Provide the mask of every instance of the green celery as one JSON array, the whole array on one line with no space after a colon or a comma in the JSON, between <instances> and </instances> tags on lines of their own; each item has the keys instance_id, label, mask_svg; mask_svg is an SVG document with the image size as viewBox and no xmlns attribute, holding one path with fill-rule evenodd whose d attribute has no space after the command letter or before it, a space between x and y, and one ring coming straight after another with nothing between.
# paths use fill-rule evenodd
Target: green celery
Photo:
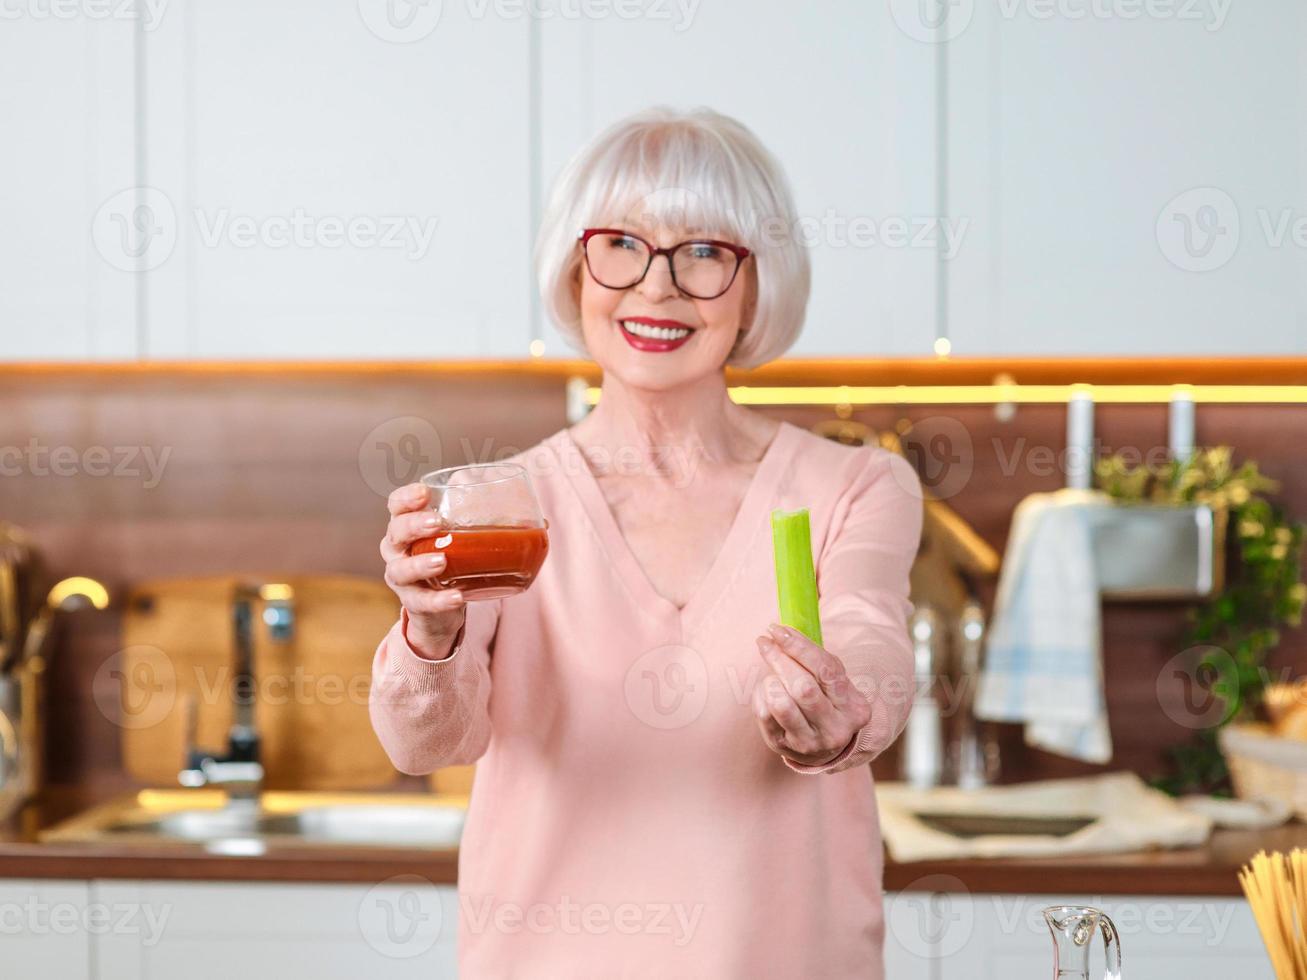
<instances>
[{"instance_id":1,"label":"green celery","mask_svg":"<svg viewBox=\"0 0 1307 980\"><path fill-rule=\"evenodd\" d=\"M780 621L784 625L798 630L819 646L823 644L819 613L817 587L812 555L809 513L807 507L791 512L773 510L771 514Z\"/></svg>"}]
</instances>

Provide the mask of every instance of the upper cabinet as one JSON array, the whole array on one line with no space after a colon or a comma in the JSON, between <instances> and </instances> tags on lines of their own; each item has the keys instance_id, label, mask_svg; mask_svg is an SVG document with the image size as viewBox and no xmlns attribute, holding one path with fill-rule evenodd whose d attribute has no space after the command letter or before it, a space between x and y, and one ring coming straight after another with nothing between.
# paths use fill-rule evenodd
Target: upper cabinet
<instances>
[{"instance_id":1,"label":"upper cabinet","mask_svg":"<svg viewBox=\"0 0 1307 980\"><path fill-rule=\"evenodd\" d=\"M289 0L176 0L144 43L143 170L175 237L147 274L148 329L143 354L148 357L393 358L527 356L529 240L528 21L491 16L482 4L375 1L307 5Z\"/></svg>"},{"instance_id":2,"label":"upper cabinet","mask_svg":"<svg viewBox=\"0 0 1307 980\"><path fill-rule=\"evenodd\" d=\"M887 3L841 0L806 5L780 0L647 0L632 5L595 4L608 15L580 19L559 17L541 20L541 178L543 194L570 156L591 137L626 114L653 105L708 106L740 119L777 156L793 184L800 222L794 232L812 246L813 288L805 329L793 353L807 355L929 353L936 329L936 245L941 237L935 200L935 52L900 29ZM562 340L546 332L548 354L569 352Z\"/></svg>"},{"instance_id":3,"label":"upper cabinet","mask_svg":"<svg viewBox=\"0 0 1307 980\"><path fill-rule=\"evenodd\" d=\"M1307 7L1298 0L1262 0L1253 4L1201 0L1182 3L969 2L952 5L944 27L946 63L945 135L946 211L969 225L963 247L945 267L948 327L956 354L1295 354L1307 351L1307 64L1300 52L1307 29Z\"/></svg>"},{"instance_id":4,"label":"upper cabinet","mask_svg":"<svg viewBox=\"0 0 1307 980\"><path fill-rule=\"evenodd\" d=\"M0 302L0 360L88 359L134 357L138 344L137 283L133 275L102 260L95 243L110 245L129 232L103 204L130 191L135 181L133 52L134 22L109 15L113 5L103 5L102 16L70 16L67 4L14 4L0 14L0 214L0 268L4 268Z\"/></svg>"},{"instance_id":5,"label":"upper cabinet","mask_svg":"<svg viewBox=\"0 0 1307 980\"><path fill-rule=\"evenodd\" d=\"M1307 62L1298 55L1307 15L1299 0L1161 2L1005 0L826 0L818 5L771 0L367 0L311 5L284 0L177 0L146 4L19 5L0 33L3 217L0 258L9 274L0 296L0 359L525 357L537 337L550 358L573 353L542 316L530 256L546 193L570 155L611 122L648 105L711 106L741 119L776 154L794 185L801 237L813 247L813 293L797 356L925 355L945 336L957 355L1303 354L1307 338Z\"/></svg>"}]
</instances>

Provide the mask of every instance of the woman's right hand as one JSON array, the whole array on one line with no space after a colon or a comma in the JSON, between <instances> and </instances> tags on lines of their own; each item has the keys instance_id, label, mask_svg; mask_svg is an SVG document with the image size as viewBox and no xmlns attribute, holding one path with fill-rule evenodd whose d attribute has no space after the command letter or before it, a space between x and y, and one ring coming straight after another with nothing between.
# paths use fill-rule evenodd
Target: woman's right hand
<instances>
[{"instance_id":1,"label":"woman's right hand","mask_svg":"<svg viewBox=\"0 0 1307 980\"><path fill-rule=\"evenodd\" d=\"M381 554L386 563L385 582L394 591L408 615L407 639L412 648L429 659L442 659L449 655L454 639L464 622L466 602L457 590L441 588L431 580L445 569L445 556L440 552L410 556L409 549L418 540L435 536L440 528L439 517L428 508L430 490L420 482L396 489L388 498L390 518L386 534L380 545Z\"/></svg>"}]
</instances>

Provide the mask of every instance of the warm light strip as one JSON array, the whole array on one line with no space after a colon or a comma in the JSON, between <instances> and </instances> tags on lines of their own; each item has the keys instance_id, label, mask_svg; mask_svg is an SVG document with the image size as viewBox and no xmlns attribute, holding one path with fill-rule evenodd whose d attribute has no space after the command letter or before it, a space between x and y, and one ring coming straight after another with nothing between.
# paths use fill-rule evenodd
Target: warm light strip
<instances>
[{"instance_id":1,"label":"warm light strip","mask_svg":"<svg viewBox=\"0 0 1307 980\"><path fill-rule=\"evenodd\" d=\"M740 404L765 405L1006 404L1065 403L1075 391L1089 391L1096 403L1133 404L1168 403L1176 392L1185 392L1196 403L1267 404L1307 404L1307 386L1232 385L943 385L861 387L849 386L788 386L764 387L736 386L728 389L732 400ZM587 404L598 404L601 388L589 387L586 392Z\"/></svg>"}]
</instances>

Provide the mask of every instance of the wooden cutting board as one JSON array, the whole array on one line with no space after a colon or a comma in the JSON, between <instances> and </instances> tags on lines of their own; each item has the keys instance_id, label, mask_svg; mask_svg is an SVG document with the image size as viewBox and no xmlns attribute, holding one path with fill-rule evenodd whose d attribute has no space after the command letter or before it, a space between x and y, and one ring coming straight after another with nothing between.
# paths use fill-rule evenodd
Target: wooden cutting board
<instances>
[{"instance_id":1,"label":"wooden cutting board","mask_svg":"<svg viewBox=\"0 0 1307 980\"><path fill-rule=\"evenodd\" d=\"M233 601L238 582L264 586L262 597L252 602L254 676L257 695L255 715L267 788L332 790L384 788L398 777L372 730L368 709L371 662L377 645L398 616L398 601L382 583L357 577L244 575L154 581L140 584L129 596L123 623L123 648L118 666L122 687L122 752L124 768L138 779L157 785L175 785L185 757L189 716L193 710L196 741L204 750L225 753L233 711L232 680L235 662ZM289 637L278 638L263 617L278 594L287 594L293 617Z\"/></svg>"},{"instance_id":2,"label":"wooden cutting board","mask_svg":"<svg viewBox=\"0 0 1307 980\"><path fill-rule=\"evenodd\" d=\"M475 771L475 765L459 765L446 767L433 772L427 777L429 787L436 793L464 796L470 795Z\"/></svg>"}]
</instances>

